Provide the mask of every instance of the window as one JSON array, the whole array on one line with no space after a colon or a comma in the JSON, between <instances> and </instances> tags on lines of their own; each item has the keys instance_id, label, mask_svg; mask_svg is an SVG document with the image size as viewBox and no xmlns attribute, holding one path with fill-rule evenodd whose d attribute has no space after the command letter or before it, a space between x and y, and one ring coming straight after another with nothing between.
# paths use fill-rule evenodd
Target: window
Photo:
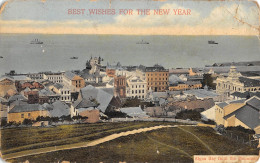
<instances>
[{"instance_id":1,"label":"window","mask_svg":"<svg viewBox=\"0 0 260 163\"><path fill-rule=\"evenodd\" d=\"M30 115L32 114L28 113L28 117L32 116Z\"/></svg>"},{"instance_id":2,"label":"window","mask_svg":"<svg viewBox=\"0 0 260 163\"><path fill-rule=\"evenodd\" d=\"M24 118L24 114L21 114L21 118Z\"/></svg>"}]
</instances>

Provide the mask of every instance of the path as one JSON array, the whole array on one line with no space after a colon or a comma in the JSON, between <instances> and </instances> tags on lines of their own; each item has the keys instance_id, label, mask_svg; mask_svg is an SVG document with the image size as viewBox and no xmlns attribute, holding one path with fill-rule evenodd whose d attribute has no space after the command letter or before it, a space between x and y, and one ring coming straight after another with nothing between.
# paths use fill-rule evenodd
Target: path
<instances>
[{"instance_id":1,"label":"path","mask_svg":"<svg viewBox=\"0 0 260 163\"><path fill-rule=\"evenodd\" d=\"M198 137L194 134L189 131L186 130L178 126L178 128L187 133L191 134L192 135L202 144L213 154L216 155L215 151L210 148L206 143L203 142L205 141L203 141Z\"/></svg>"},{"instance_id":2,"label":"path","mask_svg":"<svg viewBox=\"0 0 260 163\"><path fill-rule=\"evenodd\" d=\"M162 125L158 126L143 128L133 130L110 135L103 138L102 138L88 142L83 142L79 143L71 144L64 145L51 147L41 148L30 150L22 151L14 153L3 155L3 157L5 160L17 158L27 156L40 154L58 151L71 149L75 149L80 148L93 146L113 140L120 137L130 135L139 133L144 132L155 130L163 128L170 127L185 126L183 125ZM196 126L194 125L188 125L191 126Z\"/></svg>"}]
</instances>

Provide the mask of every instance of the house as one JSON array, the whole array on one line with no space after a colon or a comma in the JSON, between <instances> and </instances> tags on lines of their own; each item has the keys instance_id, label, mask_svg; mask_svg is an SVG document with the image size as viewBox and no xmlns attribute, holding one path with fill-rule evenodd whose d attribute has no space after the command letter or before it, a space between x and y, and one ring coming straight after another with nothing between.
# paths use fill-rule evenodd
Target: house
<instances>
[{"instance_id":1,"label":"house","mask_svg":"<svg viewBox=\"0 0 260 163\"><path fill-rule=\"evenodd\" d=\"M49 111L48 113L47 107L46 109L43 105L35 104L22 104L20 105L16 105L8 112L7 119L8 123L13 121L18 123L22 123L25 119L37 120L35 119L39 116L43 116L44 117L49 116Z\"/></svg>"},{"instance_id":2,"label":"house","mask_svg":"<svg viewBox=\"0 0 260 163\"><path fill-rule=\"evenodd\" d=\"M147 84L145 80L140 79L140 77L137 77L133 76L135 77L130 77L127 81L127 86L126 97L132 97L132 98L136 97L140 99L145 99L147 95Z\"/></svg>"},{"instance_id":3,"label":"house","mask_svg":"<svg viewBox=\"0 0 260 163\"><path fill-rule=\"evenodd\" d=\"M224 116L225 116L235 111L241 107L244 106L244 101L242 100L238 100L240 101L234 101L231 103L224 102L216 104L215 113L216 119L215 117L216 121L216 124L219 125L225 125L225 121Z\"/></svg>"},{"instance_id":4,"label":"house","mask_svg":"<svg viewBox=\"0 0 260 163\"><path fill-rule=\"evenodd\" d=\"M65 101L63 102L70 103L72 100L71 95L71 91L69 87L64 85L65 84L60 83L56 83L54 84L49 86L48 88L55 93L59 95L60 95L60 101Z\"/></svg>"},{"instance_id":5,"label":"house","mask_svg":"<svg viewBox=\"0 0 260 163\"><path fill-rule=\"evenodd\" d=\"M25 75L15 75L11 77L16 81L25 82L31 81L33 80L29 77Z\"/></svg>"},{"instance_id":6,"label":"house","mask_svg":"<svg viewBox=\"0 0 260 163\"><path fill-rule=\"evenodd\" d=\"M50 107L49 112L50 117L59 117L66 116L70 115L70 107L64 102L60 101L56 101L50 105L48 106ZM47 105L46 103L45 105Z\"/></svg>"},{"instance_id":7,"label":"house","mask_svg":"<svg viewBox=\"0 0 260 163\"><path fill-rule=\"evenodd\" d=\"M99 121L100 121L100 111L97 109L92 108L89 108L85 109L79 112L79 115L83 117L87 117L88 118L84 120L84 122L89 123L95 123Z\"/></svg>"},{"instance_id":8,"label":"house","mask_svg":"<svg viewBox=\"0 0 260 163\"><path fill-rule=\"evenodd\" d=\"M253 130L258 127L260 126L260 117L259 119L260 113L260 98L259 98L255 96L245 101L243 106L229 113L230 112L226 112L226 114L223 118L225 119L225 123L224 126L236 126L240 125L244 127L244 128L253 129Z\"/></svg>"},{"instance_id":9,"label":"house","mask_svg":"<svg viewBox=\"0 0 260 163\"><path fill-rule=\"evenodd\" d=\"M86 110L92 109L91 110L96 108L98 105L97 101L94 99L78 98L77 101L76 101L71 105L70 110L71 117L77 116L81 114L81 112L84 112Z\"/></svg>"},{"instance_id":10,"label":"house","mask_svg":"<svg viewBox=\"0 0 260 163\"><path fill-rule=\"evenodd\" d=\"M150 117L145 113L147 112L145 112L139 107L131 107L127 108L121 108L120 111L127 114L129 116L135 118L146 118Z\"/></svg>"},{"instance_id":11,"label":"house","mask_svg":"<svg viewBox=\"0 0 260 163\"><path fill-rule=\"evenodd\" d=\"M167 105L172 106L176 108L181 108L185 109L192 110L204 111L209 109L215 105L214 100L210 98L211 99L202 99L204 100L196 99L190 99L178 101L174 101L169 103L169 104Z\"/></svg>"},{"instance_id":12,"label":"house","mask_svg":"<svg viewBox=\"0 0 260 163\"><path fill-rule=\"evenodd\" d=\"M21 83L21 87L22 89L26 89L27 87L31 89L38 89L39 90L44 88L44 87L41 83L37 82L23 82L25 83Z\"/></svg>"},{"instance_id":13,"label":"house","mask_svg":"<svg viewBox=\"0 0 260 163\"><path fill-rule=\"evenodd\" d=\"M1 97L0 98L0 123L1 125L1 120L4 119L6 120L7 119L8 105L8 101L5 99Z\"/></svg>"},{"instance_id":14,"label":"house","mask_svg":"<svg viewBox=\"0 0 260 163\"><path fill-rule=\"evenodd\" d=\"M253 130L258 128L260 124L260 120L259 116L260 112L260 98L255 96L247 100L242 100L236 101L229 103L225 103L217 104L216 113L216 123L219 125L224 125L225 127L234 126L241 126L248 129L253 129Z\"/></svg>"},{"instance_id":15,"label":"house","mask_svg":"<svg viewBox=\"0 0 260 163\"><path fill-rule=\"evenodd\" d=\"M26 101L27 103L27 98L24 96L19 94L15 94L17 95L14 95L8 98L8 100L7 100L9 104L13 103L15 101Z\"/></svg>"},{"instance_id":16,"label":"house","mask_svg":"<svg viewBox=\"0 0 260 163\"><path fill-rule=\"evenodd\" d=\"M222 96L218 94L214 91L212 90L208 90L206 87L206 85L204 89L194 89L183 91L183 94L192 96L193 95L198 99L207 99L212 98L215 102L219 102L222 101Z\"/></svg>"},{"instance_id":17,"label":"house","mask_svg":"<svg viewBox=\"0 0 260 163\"><path fill-rule=\"evenodd\" d=\"M157 117L166 116L167 114L165 110L162 108L157 106L155 107L148 107L143 110L150 116L153 117Z\"/></svg>"},{"instance_id":18,"label":"house","mask_svg":"<svg viewBox=\"0 0 260 163\"><path fill-rule=\"evenodd\" d=\"M80 89L85 87L85 82L83 78L70 71L66 71L63 76L63 81L64 85L70 88L71 90L71 92L78 92Z\"/></svg>"},{"instance_id":19,"label":"house","mask_svg":"<svg viewBox=\"0 0 260 163\"><path fill-rule=\"evenodd\" d=\"M113 89L111 88L96 88L90 85L89 85L80 90L78 98L75 102L72 103L71 108L71 115L72 117L78 115L79 115L79 110L77 109L84 108L86 109L91 107L99 109L100 111L104 113L108 110L116 109L120 107L119 105L120 103L121 102L119 97L114 97L113 94Z\"/></svg>"},{"instance_id":20,"label":"house","mask_svg":"<svg viewBox=\"0 0 260 163\"><path fill-rule=\"evenodd\" d=\"M39 91L39 103L45 102L44 103L46 102L46 99L48 103L52 103L58 100L60 100L60 95L58 94L56 94L52 91L47 88L45 88Z\"/></svg>"},{"instance_id":21,"label":"house","mask_svg":"<svg viewBox=\"0 0 260 163\"><path fill-rule=\"evenodd\" d=\"M7 91L11 89L16 90L15 84L15 80L11 77L7 76L2 76L0 79L0 97L4 97L6 95Z\"/></svg>"},{"instance_id":22,"label":"house","mask_svg":"<svg viewBox=\"0 0 260 163\"><path fill-rule=\"evenodd\" d=\"M170 85L169 88L170 91L183 90L198 89L202 88L202 85L200 81L187 81L185 82L179 82L178 84Z\"/></svg>"},{"instance_id":23,"label":"house","mask_svg":"<svg viewBox=\"0 0 260 163\"><path fill-rule=\"evenodd\" d=\"M216 107L216 105L212 106L214 107L209 108L209 109L202 112L201 113L202 117L206 117L204 118L209 119L215 121L216 115L215 116L216 111L215 113Z\"/></svg>"}]
</instances>

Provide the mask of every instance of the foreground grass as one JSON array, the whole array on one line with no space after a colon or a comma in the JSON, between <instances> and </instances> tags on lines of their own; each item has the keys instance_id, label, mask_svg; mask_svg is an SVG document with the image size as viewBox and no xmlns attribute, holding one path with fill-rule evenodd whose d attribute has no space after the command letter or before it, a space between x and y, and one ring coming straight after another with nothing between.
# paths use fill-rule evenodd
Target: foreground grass
<instances>
[{"instance_id":1,"label":"foreground grass","mask_svg":"<svg viewBox=\"0 0 260 163\"><path fill-rule=\"evenodd\" d=\"M234 154L245 154L257 155L258 151L246 145L240 144L225 138L219 135L217 135L213 129L206 127L199 127L183 126L179 128L166 128L139 134L131 135L119 138L93 147L82 148L78 149L60 151L36 155L34 156L28 156L16 159L7 160L13 162L23 162L27 160L31 162L56 162L66 160L64 161L79 162L117 162L121 161L132 162L192 162L192 155L211 155L213 152L219 155L226 155L239 150L239 152ZM211 150L205 146L205 144L210 147ZM189 134L185 131L191 132Z\"/></svg>"},{"instance_id":2,"label":"foreground grass","mask_svg":"<svg viewBox=\"0 0 260 163\"><path fill-rule=\"evenodd\" d=\"M2 134L2 153L7 154L21 151L26 150L56 146L75 143L91 141L111 134L136 129L158 125L165 124L163 125L171 124L175 124L177 123L161 122L124 122L120 123L106 123L88 124L84 124L64 125L55 127L47 128L32 127L22 128L3 129L1 132Z\"/></svg>"}]
</instances>

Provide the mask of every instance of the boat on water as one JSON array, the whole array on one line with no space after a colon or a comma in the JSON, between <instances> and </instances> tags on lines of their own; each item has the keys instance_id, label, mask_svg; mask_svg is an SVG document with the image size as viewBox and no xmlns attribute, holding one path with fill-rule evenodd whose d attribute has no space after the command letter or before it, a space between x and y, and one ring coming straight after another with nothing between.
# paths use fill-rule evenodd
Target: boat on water
<instances>
[{"instance_id":1,"label":"boat on water","mask_svg":"<svg viewBox=\"0 0 260 163\"><path fill-rule=\"evenodd\" d=\"M72 57L69 59L78 59L78 57Z\"/></svg>"},{"instance_id":2,"label":"boat on water","mask_svg":"<svg viewBox=\"0 0 260 163\"><path fill-rule=\"evenodd\" d=\"M142 40L141 42L137 42L136 44L148 44L150 43Z\"/></svg>"},{"instance_id":3,"label":"boat on water","mask_svg":"<svg viewBox=\"0 0 260 163\"><path fill-rule=\"evenodd\" d=\"M43 44L43 42L38 40L39 39L35 39L31 41L30 44Z\"/></svg>"},{"instance_id":4,"label":"boat on water","mask_svg":"<svg viewBox=\"0 0 260 163\"><path fill-rule=\"evenodd\" d=\"M0 58L3 58L3 56L0 56Z\"/></svg>"},{"instance_id":5,"label":"boat on water","mask_svg":"<svg viewBox=\"0 0 260 163\"><path fill-rule=\"evenodd\" d=\"M207 44L219 44L216 42L211 40L207 42L209 43Z\"/></svg>"}]
</instances>

